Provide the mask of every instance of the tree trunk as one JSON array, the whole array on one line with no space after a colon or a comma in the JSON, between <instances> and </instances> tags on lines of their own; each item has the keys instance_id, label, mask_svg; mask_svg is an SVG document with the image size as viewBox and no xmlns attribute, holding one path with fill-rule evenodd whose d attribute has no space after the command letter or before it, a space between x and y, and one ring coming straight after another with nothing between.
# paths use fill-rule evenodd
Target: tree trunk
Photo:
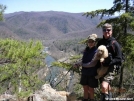
<instances>
[{"instance_id":1,"label":"tree trunk","mask_svg":"<svg viewBox=\"0 0 134 101\"><path fill-rule=\"evenodd\" d=\"M124 65L122 65L121 70L119 83L119 88L120 90L123 86L123 75ZM120 96L120 91L119 94Z\"/></svg>"},{"instance_id":2,"label":"tree trunk","mask_svg":"<svg viewBox=\"0 0 134 101\"><path fill-rule=\"evenodd\" d=\"M127 18L125 18L125 22L124 29L124 35L128 34L127 33ZM129 12L128 11L128 7L129 3L128 5L128 0L126 0L126 4L125 13Z\"/></svg>"}]
</instances>

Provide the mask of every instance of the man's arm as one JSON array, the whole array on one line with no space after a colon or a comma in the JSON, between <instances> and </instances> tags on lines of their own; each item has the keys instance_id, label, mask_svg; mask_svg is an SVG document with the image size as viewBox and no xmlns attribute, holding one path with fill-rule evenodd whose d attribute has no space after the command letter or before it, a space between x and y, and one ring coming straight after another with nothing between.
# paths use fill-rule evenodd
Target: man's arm
<instances>
[{"instance_id":1,"label":"man's arm","mask_svg":"<svg viewBox=\"0 0 134 101\"><path fill-rule=\"evenodd\" d=\"M114 51L115 55L114 58L112 60L109 65L120 64L121 63L122 55L121 49L119 44L117 43L119 42L114 42L113 45L114 50L115 52Z\"/></svg>"}]
</instances>

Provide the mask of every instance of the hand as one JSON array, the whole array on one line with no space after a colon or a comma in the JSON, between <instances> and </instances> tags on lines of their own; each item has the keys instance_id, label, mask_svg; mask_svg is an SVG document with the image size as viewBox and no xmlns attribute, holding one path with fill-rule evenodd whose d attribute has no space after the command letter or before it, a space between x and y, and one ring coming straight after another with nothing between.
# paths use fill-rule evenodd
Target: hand
<instances>
[{"instance_id":1,"label":"hand","mask_svg":"<svg viewBox=\"0 0 134 101\"><path fill-rule=\"evenodd\" d=\"M109 66L109 63L102 62L102 66L107 67Z\"/></svg>"},{"instance_id":2,"label":"hand","mask_svg":"<svg viewBox=\"0 0 134 101\"><path fill-rule=\"evenodd\" d=\"M75 68L79 68L81 66L78 64L73 64L74 69Z\"/></svg>"}]
</instances>

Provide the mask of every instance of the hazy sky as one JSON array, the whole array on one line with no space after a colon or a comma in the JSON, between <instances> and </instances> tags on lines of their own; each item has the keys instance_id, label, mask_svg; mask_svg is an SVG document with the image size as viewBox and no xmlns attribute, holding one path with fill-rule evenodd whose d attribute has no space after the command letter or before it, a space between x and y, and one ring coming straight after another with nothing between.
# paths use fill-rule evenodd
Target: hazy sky
<instances>
[{"instance_id":1,"label":"hazy sky","mask_svg":"<svg viewBox=\"0 0 134 101\"><path fill-rule=\"evenodd\" d=\"M61 11L75 13L86 12L99 9L106 9L104 8L108 9L112 7L113 5L113 1L115 0L0 0L0 4L2 4L8 7L7 8L5 11L5 13L11 13L21 11L48 11L52 10L53 11Z\"/></svg>"}]
</instances>

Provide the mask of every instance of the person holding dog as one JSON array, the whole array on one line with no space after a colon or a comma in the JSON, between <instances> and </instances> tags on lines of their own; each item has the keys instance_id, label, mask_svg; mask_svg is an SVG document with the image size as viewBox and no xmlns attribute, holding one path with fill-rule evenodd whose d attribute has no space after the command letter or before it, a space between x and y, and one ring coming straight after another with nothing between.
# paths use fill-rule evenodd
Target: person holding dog
<instances>
[{"instance_id":1,"label":"person holding dog","mask_svg":"<svg viewBox=\"0 0 134 101\"><path fill-rule=\"evenodd\" d=\"M99 79L101 84L101 101L110 101L107 99L112 98L112 93L110 92L111 86L110 88L110 83L115 77L118 73L116 71L119 67L121 63L122 55L121 49L119 45L119 44L113 36L112 38L112 25L108 23L105 23L102 27L103 35L103 39L99 40L97 44L97 48L98 47L101 45L105 45L108 50L108 53L111 54L112 58L112 59L110 62L108 58L106 58L102 64L104 66L108 66L108 70L105 74L104 76Z\"/></svg>"},{"instance_id":2,"label":"person holding dog","mask_svg":"<svg viewBox=\"0 0 134 101\"><path fill-rule=\"evenodd\" d=\"M94 88L98 87L98 79L95 79L95 77L97 74L97 67L95 66L89 68L82 66L81 75L80 83L83 87L84 93L84 97L83 101L94 101ZM96 52L96 40L97 36L96 34L93 34L89 35L87 42L87 46L84 51L83 54L82 61L78 62L74 65L74 67L78 67L82 65L82 63L87 63L91 61L93 57ZM90 100L87 99L90 98Z\"/></svg>"}]
</instances>

